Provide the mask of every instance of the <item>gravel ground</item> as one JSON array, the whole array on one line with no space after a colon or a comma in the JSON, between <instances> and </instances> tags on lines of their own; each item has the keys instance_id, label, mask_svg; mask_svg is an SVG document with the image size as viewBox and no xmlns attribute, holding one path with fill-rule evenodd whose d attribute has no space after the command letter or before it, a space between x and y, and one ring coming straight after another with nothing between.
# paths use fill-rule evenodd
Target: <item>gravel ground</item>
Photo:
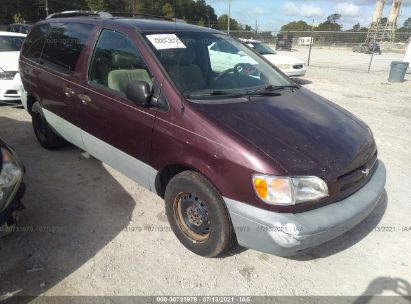
<instances>
[{"instance_id":1,"label":"gravel ground","mask_svg":"<svg viewBox=\"0 0 411 304\"><path fill-rule=\"evenodd\" d=\"M84 158L79 149L71 146L56 152L45 151L37 144L31 127L29 115L21 109L0 107L0 136L15 147L27 167L25 204L27 208L20 219L18 231L0 241L0 294L7 297L13 295L213 295L407 295L411 296L411 209L409 205L411 178L407 171L411 166L411 80L401 84L387 84L388 66L380 61L378 68L381 72L366 73L350 71L333 65L329 68L311 67L304 79L299 79L306 87L332 100L354 113L371 126L379 148L380 158L385 162L388 173L386 191L377 207L367 219L348 233L315 249L308 254L290 258L283 258L237 247L223 258L207 259L195 255L185 249L171 232L164 213L164 205L161 199L97 160ZM323 62L331 62L335 54L331 51L321 50ZM339 52L339 62L353 58L352 52Z\"/></svg>"}]
</instances>

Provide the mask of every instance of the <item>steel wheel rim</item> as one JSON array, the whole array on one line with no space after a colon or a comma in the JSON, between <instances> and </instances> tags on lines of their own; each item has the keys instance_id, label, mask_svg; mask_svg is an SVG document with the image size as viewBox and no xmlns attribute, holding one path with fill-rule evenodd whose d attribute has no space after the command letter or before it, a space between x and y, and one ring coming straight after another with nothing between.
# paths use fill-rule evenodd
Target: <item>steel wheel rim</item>
<instances>
[{"instance_id":1,"label":"steel wheel rim","mask_svg":"<svg viewBox=\"0 0 411 304\"><path fill-rule=\"evenodd\" d=\"M203 243L209 238L211 229L211 222L208 211L206 203L201 200L197 195L190 193L181 193L176 196L174 203L174 213L176 220L178 226L185 236L195 243Z\"/></svg>"}]
</instances>

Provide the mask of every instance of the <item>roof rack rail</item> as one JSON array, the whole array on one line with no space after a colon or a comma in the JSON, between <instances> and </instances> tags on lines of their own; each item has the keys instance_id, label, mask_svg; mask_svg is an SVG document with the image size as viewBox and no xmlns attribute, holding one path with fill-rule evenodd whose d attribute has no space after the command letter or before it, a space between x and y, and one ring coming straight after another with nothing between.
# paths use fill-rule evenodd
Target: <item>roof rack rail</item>
<instances>
[{"instance_id":1,"label":"roof rack rail","mask_svg":"<svg viewBox=\"0 0 411 304\"><path fill-rule=\"evenodd\" d=\"M158 15L143 13L139 13L125 12L119 11L121 12L108 12L114 17L124 17L139 18L158 19L164 20L173 21L173 19Z\"/></svg>"},{"instance_id":2,"label":"roof rack rail","mask_svg":"<svg viewBox=\"0 0 411 304\"><path fill-rule=\"evenodd\" d=\"M73 17L88 17L107 18L111 18L113 17L110 13L99 11L76 10L75 10L71 10L73 11L64 11L51 14L46 17L46 19L60 18Z\"/></svg>"},{"instance_id":3,"label":"roof rack rail","mask_svg":"<svg viewBox=\"0 0 411 304\"><path fill-rule=\"evenodd\" d=\"M186 21L182 19L176 18L168 18L163 16L151 14L142 13L122 12L107 12L99 11L77 10L73 10L71 11L64 11L51 14L45 18L48 19L59 18L82 17L107 18L119 18L123 17L126 18L131 18L152 19L163 20L181 23L186 23Z\"/></svg>"},{"instance_id":4,"label":"roof rack rail","mask_svg":"<svg viewBox=\"0 0 411 304\"><path fill-rule=\"evenodd\" d=\"M188 23L184 20L179 18L170 18L163 16L151 14L143 13L122 12L121 12L108 12L114 17L124 17L139 18L156 19L169 21L181 23Z\"/></svg>"}]
</instances>

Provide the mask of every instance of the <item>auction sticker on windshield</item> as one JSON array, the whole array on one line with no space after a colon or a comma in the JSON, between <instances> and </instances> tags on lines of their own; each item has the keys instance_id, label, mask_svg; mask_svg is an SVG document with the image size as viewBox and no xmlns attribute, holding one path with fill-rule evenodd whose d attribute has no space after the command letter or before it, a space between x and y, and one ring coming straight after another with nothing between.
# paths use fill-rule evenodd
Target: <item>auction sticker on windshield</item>
<instances>
[{"instance_id":1,"label":"auction sticker on windshield","mask_svg":"<svg viewBox=\"0 0 411 304\"><path fill-rule=\"evenodd\" d=\"M145 35L157 50L170 49L186 48L186 47L182 41L174 34L154 34L150 35Z\"/></svg>"}]
</instances>

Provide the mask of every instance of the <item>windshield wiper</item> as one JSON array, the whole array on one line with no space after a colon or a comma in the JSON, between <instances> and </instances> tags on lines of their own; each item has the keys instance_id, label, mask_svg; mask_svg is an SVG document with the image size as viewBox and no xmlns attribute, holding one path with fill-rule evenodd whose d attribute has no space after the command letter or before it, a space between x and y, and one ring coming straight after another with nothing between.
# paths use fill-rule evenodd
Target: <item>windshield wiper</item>
<instances>
[{"instance_id":1,"label":"windshield wiper","mask_svg":"<svg viewBox=\"0 0 411 304\"><path fill-rule=\"evenodd\" d=\"M247 91L246 95L277 95L279 94L278 91L283 90L288 88L293 89L300 89L301 86L296 84L292 84L288 85L278 85L276 86L272 85L268 85L261 89L253 91Z\"/></svg>"},{"instance_id":2,"label":"windshield wiper","mask_svg":"<svg viewBox=\"0 0 411 304\"><path fill-rule=\"evenodd\" d=\"M234 92L227 91L221 90L212 90L210 91L201 92L195 93L191 93L184 96L187 98L197 98L214 96L229 97L238 98L246 96L244 93Z\"/></svg>"}]
</instances>

